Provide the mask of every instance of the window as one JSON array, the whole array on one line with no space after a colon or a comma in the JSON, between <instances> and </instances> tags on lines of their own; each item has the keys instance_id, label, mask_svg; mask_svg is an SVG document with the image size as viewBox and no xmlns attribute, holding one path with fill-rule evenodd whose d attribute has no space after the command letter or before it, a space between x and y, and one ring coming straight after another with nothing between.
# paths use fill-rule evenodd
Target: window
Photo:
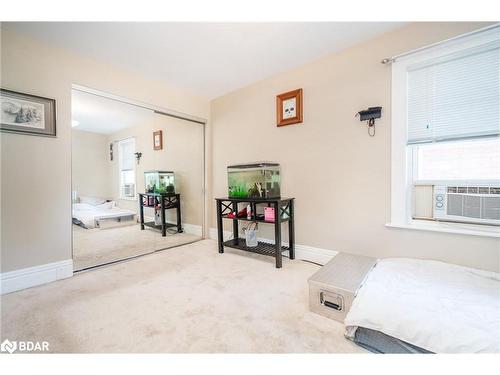
<instances>
[{"instance_id":1,"label":"window","mask_svg":"<svg viewBox=\"0 0 500 375\"><path fill-rule=\"evenodd\" d=\"M118 145L119 153L119 176L120 198L123 199L135 199L135 138L129 138L124 140L119 141Z\"/></svg>"},{"instance_id":2,"label":"window","mask_svg":"<svg viewBox=\"0 0 500 375\"><path fill-rule=\"evenodd\" d=\"M496 26L487 30L461 37L397 59L392 66L392 173L391 196L391 224L413 224L415 199L431 199L430 206L418 202L419 207L425 208L420 212L430 212L430 219L437 219L432 213L432 186L445 185L490 185L500 186L500 27ZM415 186L426 184L426 188L416 191Z\"/></svg>"}]
</instances>

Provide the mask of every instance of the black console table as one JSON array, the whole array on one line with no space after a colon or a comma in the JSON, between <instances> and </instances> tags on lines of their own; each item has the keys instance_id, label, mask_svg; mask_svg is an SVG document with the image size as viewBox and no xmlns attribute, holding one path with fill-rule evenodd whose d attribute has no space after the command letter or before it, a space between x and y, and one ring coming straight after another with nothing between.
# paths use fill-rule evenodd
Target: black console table
<instances>
[{"instance_id":1,"label":"black console table","mask_svg":"<svg viewBox=\"0 0 500 375\"><path fill-rule=\"evenodd\" d=\"M172 193L166 193L162 194L154 193L139 193L139 209L141 230L144 230L146 226L156 229L161 230L162 236L166 236L166 231L168 227L177 227L177 233L182 233L182 228L181 221L180 194ZM160 205L161 225L156 225L155 221L149 222L144 222L144 207L154 208ZM177 224L166 223L165 212L168 209L176 209L177 217Z\"/></svg>"},{"instance_id":2,"label":"black console table","mask_svg":"<svg viewBox=\"0 0 500 375\"><path fill-rule=\"evenodd\" d=\"M224 246L275 257L276 261L276 268L282 268L282 252L288 251L290 260L295 258L294 223L294 198L216 198L217 214L218 243L219 253L224 253ZM274 224L275 234L275 244L271 244L259 241L257 247L250 247L246 246L246 242L244 238L239 238L239 229L238 225L239 221L253 222ZM257 205L263 205L274 208L275 221L265 221L263 217L256 217L256 209ZM227 215L233 212L238 213L238 203L243 203L251 206L251 219L245 217L237 218L239 217L232 218ZM224 242L223 235L223 219L228 219L233 221L233 239ZM289 236L289 246L281 246L281 223L288 222Z\"/></svg>"}]
</instances>

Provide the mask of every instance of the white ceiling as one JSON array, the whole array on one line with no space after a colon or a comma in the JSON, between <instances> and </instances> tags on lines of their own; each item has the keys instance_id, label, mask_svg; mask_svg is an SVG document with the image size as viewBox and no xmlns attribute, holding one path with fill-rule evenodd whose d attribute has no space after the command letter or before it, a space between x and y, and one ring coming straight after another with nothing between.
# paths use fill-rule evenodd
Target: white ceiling
<instances>
[{"instance_id":1,"label":"white ceiling","mask_svg":"<svg viewBox=\"0 0 500 375\"><path fill-rule=\"evenodd\" d=\"M107 62L169 85L208 98L214 98L262 79L356 44L403 25L403 23L379 22L268 23L135 23L91 22L87 23L27 22L2 23L2 27L14 30L93 58Z\"/></svg>"},{"instance_id":2,"label":"white ceiling","mask_svg":"<svg viewBox=\"0 0 500 375\"><path fill-rule=\"evenodd\" d=\"M72 120L80 123L72 129L105 134L111 134L120 130L145 123L154 116L159 116L151 110L124 103L92 94L72 90Z\"/></svg>"}]
</instances>

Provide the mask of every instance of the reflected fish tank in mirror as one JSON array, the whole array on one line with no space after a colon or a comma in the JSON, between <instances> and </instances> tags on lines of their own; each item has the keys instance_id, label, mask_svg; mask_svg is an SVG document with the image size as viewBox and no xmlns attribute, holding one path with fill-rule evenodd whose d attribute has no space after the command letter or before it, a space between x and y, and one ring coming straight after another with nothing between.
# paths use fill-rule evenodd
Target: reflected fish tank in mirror
<instances>
[{"instance_id":1,"label":"reflected fish tank in mirror","mask_svg":"<svg viewBox=\"0 0 500 375\"><path fill-rule=\"evenodd\" d=\"M279 163L265 162L254 163L234 165L227 167L228 177L228 196L232 198L280 198L280 167Z\"/></svg>"},{"instance_id":2,"label":"reflected fish tank in mirror","mask_svg":"<svg viewBox=\"0 0 500 375\"><path fill-rule=\"evenodd\" d=\"M145 187L145 193L167 194L175 193L175 181L174 172L170 171L144 171Z\"/></svg>"}]
</instances>

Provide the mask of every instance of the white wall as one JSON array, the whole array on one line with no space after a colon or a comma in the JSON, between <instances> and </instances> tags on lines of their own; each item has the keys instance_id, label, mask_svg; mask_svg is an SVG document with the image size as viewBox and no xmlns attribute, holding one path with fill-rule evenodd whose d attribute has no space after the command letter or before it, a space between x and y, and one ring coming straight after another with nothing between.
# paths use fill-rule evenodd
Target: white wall
<instances>
[{"instance_id":1,"label":"white wall","mask_svg":"<svg viewBox=\"0 0 500 375\"><path fill-rule=\"evenodd\" d=\"M2 180L1 195L1 272L5 272L63 260L71 259L71 84L78 84L161 107L168 108L205 118L211 117L209 101L168 87L162 83L144 79L134 74L103 63L97 62L2 29L1 40L1 87L56 99L57 113L57 139L1 133L1 176Z\"/></svg>"},{"instance_id":2,"label":"white wall","mask_svg":"<svg viewBox=\"0 0 500 375\"><path fill-rule=\"evenodd\" d=\"M78 197L83 196L101 197L107 199L112 199L112 194L111 177L112 165L109 159L109 145L107 135L73 129L72 134L72 189L76 192Z\"/></svg>"},{"instance_id":3,"label":"white wall","mask_svg":"<svg viewBox=\"0 0 500 375\"><path fill-rule=\"evenodd\" d=\"M390 221L390 173L391 153L390 149L391 111L391 68L379 62L384 58L427 45L486 25L478 23L415 23L290 71L269 78L212 101L212 197L227 195L226 165L252 161L267 160L282 163L282 195L296 197L296 242L303 245L380 257L411 257L435 259L490 270L500 270L500 244L499 239L388 228L384 225ZM276 95L299 88L304 89L304 123L276 128L275 101ZM371 106L383 106L383 116L376 124L376 137L367 136L367 126L354 117L357 112ZM215 227L215 204L211 203L211 226ZM272 231L266 231L263 225L259 227L262 236L272 238Z\"/></svg>"}]
</instances>

